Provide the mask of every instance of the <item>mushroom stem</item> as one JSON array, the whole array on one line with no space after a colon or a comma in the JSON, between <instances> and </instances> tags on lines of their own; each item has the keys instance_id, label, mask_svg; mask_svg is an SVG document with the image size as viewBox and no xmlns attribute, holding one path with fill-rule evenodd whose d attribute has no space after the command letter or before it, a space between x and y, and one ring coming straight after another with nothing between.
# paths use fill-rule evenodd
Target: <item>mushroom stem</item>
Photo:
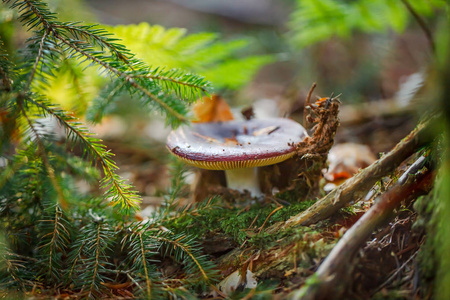
<instances>
[{"instance_id":1,"label":"mushroom stem","mask_svg":"<svg viewBox=\"0 0 450 300\"><path fill-rule=\"evenodd\" d=\"M259 186L259 182L257 174L257 167L253 168L241 168L237 169L225 170L226 179L228 188L237 190L241 191L248 190L252 196L258 196L262 195L262 193Z\"/></svg>"}]
</instances>

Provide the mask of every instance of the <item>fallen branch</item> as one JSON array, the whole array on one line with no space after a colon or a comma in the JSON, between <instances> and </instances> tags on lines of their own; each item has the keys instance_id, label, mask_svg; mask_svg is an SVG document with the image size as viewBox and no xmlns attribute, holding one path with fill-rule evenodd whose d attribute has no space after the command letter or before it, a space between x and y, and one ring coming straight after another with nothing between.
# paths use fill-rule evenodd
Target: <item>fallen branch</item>
<instances>
[{"instance_id":1,"label":"fallen branch","mask_svg":"<svg viewBox=\"0 0 450 300\"><path fill-rule=\"evenodd\" d=\"M309 225L327 218L352 201L356 202L363 198L371 187L379 180L393 171L406 159L417 151L421 147L430 143L433 136L429 131L437 117L433 117L428 120L419 124L409 135L396 145L394 149L375 162L370 166L363 170L321 199L304 212L290 218L286 223L281 226L283 228L299 225ZM280 229L280 224L274 224L275 230Z\"/></svg>"},{"instance_id":2,"label":"fallen branch","mask_svg":"<svg viewBox=\"0 0 450 300\"><path fill-rule=\"evenodd\" d=\"M394 216L395 209L399 207L402 202L408 203L421 195L426 194L431 190L434 180L434 171L426 170L415 176L410 176L406 183L397 182L396 185L387 192L378 197L373 206L346 232L321 265L314 276L316 276L316 283L303 288L291 294L291 299L334 299L339 298L346 282L343 278L351 272L350 264L356 253L374 231Z\"/></svg>"}]
</instances>

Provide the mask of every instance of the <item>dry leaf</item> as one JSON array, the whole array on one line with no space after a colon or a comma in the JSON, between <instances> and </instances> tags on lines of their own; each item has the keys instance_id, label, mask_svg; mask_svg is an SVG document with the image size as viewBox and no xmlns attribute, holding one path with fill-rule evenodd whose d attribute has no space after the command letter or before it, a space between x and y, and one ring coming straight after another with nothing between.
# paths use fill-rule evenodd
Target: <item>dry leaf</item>
<instances>
[{"instance_id":1,"label":"dry leaf","mask_svg":"<svg viewBox=\"0 0 450 300\"><path fill-rule=\"evenodd\" d=\"M231 138L225 138L225 144L229 146L234 145L239 145L239 143L236 138L237 137L233 137Z\"/></svg>"},{"instance_id":2,"label":"dry leaf","mask_svg":"<svg viewBox=\"0 0 450 300\"><path fill-rule=\"evenodd\" d=\"M328 156L329 166L328 170L324 175L325 179L332 182L352 177L360 169L362 169L372 164L377 159L370 149L370 148L365 145L350 143L345 143L341 144L338 144L332 147Z\"/></svg>"},{"instance_id":3,"label":"dry leaf","mask_svg":"<svg viewBox=\"0 0 450 300\"><path fill-rule=\"evenodd\" d=\"M212 95L211 98L205 96L199 101L195 104L193 108L196 119L194 122L198 123L211 122L220 122L233 120L234 118L229 106L224 99L217 95Z\"/></svg>"},{"instance_id":4,"label":"dry leaf","mask_svg":"<svg viewBox=\"0 0 450 300\"><path fill-rule=\"evenodd\" d=\"M240 269L232 273L218 284L218 287L221 292L227 296L231 295L234 291L238 290L241 291L247 288L251 289L257 287L257 281L254 275L251 271L247 269L245 278L241 274ZM212 296L217 296L214 292Z\"/></svg>"},{"instance_id":5,"label":"dry leaf","mask_svg":"<svg viewBox=\"0 0 450 300\"><path fill-rule=\"evenodd\" d=\"M277 126L270 126L268 127L262 128L253 132L253 136L268 135L272 133L281 127Z\"/></svg>"}]
</instances>

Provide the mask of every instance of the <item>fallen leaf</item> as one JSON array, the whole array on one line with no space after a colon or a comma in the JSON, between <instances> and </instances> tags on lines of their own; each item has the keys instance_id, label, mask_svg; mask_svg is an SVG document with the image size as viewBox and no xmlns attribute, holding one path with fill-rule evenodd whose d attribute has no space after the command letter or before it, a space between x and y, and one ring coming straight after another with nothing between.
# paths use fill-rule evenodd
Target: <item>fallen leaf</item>
<instances>
[{"instance_id":1,"label":"fallen leaf","mask_svg":"<svg viewBox=\"0 0 450 300\"><path fill-rule=\"evenodd\" d=\"M324 176L327 181L339 184L341 180L350 178L361 169L362 169L372 164L377 159L368 146L354 143L343 143L333 146L329 152L328 157L329 166L328 171L324 173Z\"/></svg>"},{"instance_id":2,"label":"fallen leaf","mask_svg":"<svg viewBox=\"0 0 450 300\"><path fill-rule=\"evenodd\" d=\"M279 126L267 126L269 127L262 128L253 132L253 136L255 136L268 135L272 133L280 128Z\"/></svg>"},{"instance_id":3,"label":"fallen leaf","mask_svg":"<svg viewBox=\"0 0 450 300\"><path fill-rule=\"evenodd\" d=\"M240 270L235 271L228 276L218 284L218 288L221 292L227 296L231 295L236 290L242 291L246 288L251 289L257 287L257 281L254 275L251 271L247 269L245 279L241 274ZM214 293L213 291L213 296L218 296Z\"/></svg>"},{"instance_id":4,"label":"fallen leaf","mask_svg":"<svg viewBox=\"0 0 450 300\"><path fill-rule=\"evenodd\" d=\"M111 289L123 289L129 287L132 283L133 282L117 283L113 283L101 282L101 284Z\"/></svg>"},{"instance_id":5,"label":"fallen leaf","mask_svg":"<svg viewBox=\"0 0 450 300\"><path fill-rule=\"evenodd\" d=\"M212 97L204 97L195 104L193 108L194 114L196 118L195 123L214 122L221 122L233 120L234 118L229 106L225 100L221 97L217 95L212 95Z\"/></svg>"}]
</instances>

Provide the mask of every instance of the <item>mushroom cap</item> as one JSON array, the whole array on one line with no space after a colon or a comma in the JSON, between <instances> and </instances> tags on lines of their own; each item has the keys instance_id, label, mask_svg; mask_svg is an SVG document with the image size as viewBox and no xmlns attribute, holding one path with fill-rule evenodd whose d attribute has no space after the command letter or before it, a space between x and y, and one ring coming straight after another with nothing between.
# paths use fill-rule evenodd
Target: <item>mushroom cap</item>
<instances>
[{"instance_id":1,"label":"mushroom cap","mask_svg":"<svg viewBox=\"0 0 450 300\"><path fill-rule=\"evenodd\" d=\"M254 119L243 121L237 121L202 123L191 124L190 126L183 126L171 132L167 140L167 147L171 153L188 164L200 168L214 170L223 170L241 168L264 166L281 162L293 156L296 152L295 144L302 141L307 135L306 130L298 123L289 119L280 118L272 119Z\"/></svg>"}]
</instances>

